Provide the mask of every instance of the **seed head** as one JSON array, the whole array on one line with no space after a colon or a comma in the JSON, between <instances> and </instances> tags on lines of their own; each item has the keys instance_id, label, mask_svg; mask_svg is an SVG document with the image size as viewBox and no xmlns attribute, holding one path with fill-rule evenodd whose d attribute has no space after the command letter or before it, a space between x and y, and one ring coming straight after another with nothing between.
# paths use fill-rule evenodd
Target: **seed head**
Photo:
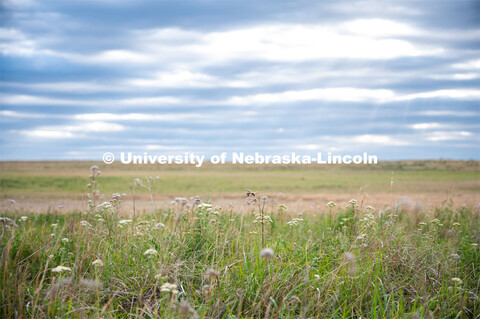
<instances>
[{"instance_id":1,"label":"seed head","mask_svg":"<svg viewBox=\"0 0 480 319\"><path fill-rule=\"evenodd\" d=\"M213 269L209 269L205 272L204 277L207 281L209 281L216 280L220 275L221 274L217 271Z\"/></svg>"},{"instance_id":2,"label":"seed head","mask_svg":"<svg viewBox=\"0 0 480 319\"><path fill-rule=\"evenodd\" d=\"M260 255L261 258L265 258L268 259L273 257L274 253L272 249L268 248L265 248L261 250Z\"/></svg>"}]
</instances>

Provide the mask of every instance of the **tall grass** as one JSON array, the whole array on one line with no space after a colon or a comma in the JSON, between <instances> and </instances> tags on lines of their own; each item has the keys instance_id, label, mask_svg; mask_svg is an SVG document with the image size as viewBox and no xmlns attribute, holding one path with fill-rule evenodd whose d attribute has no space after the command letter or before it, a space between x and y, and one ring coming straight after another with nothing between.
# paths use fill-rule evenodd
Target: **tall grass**
<instances>
[{"instance_id":1,"label":"tall grass","mask_svg":"<svg viewBox=\"0 0 480 319\"><path fill-rule=\"evenodd\" d=\"M379 211L350 204L345 208L325 207L325 211L301 216L285 207L273 211L268 208L260 213L270 216L271 223L254 223L258 213L255 209L249 214L236 214L229 209L202 204L187 208L157 211L158 221L150 214L138 215L134 221L117 216L114 205L94 207L88 212L57 213L28 215L26 220L15 211L6 214L18 224L18 228L5 225L0 237L0 283L1 287L0 317L7 318L131 318L316 318L474 318L480 316L480 213L476 210L465 208L454 210L448 207L427 212ZM260 251L267 247L274 251L273 258L260 258ZM59 265L69 269L54 273Z\"/></svg>"}]
</instances>

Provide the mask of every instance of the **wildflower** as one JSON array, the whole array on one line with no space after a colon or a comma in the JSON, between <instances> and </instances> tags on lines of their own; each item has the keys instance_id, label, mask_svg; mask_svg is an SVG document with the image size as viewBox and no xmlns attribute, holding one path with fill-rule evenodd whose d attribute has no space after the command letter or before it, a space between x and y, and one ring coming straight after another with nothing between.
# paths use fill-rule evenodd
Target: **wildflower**
<instances>
[{"instance_id":1,"label":"wildflower","mask_svg":"<svg viewBox=\"0 0 480 319\"><path fill-rule=\"evenodd\" d=\"M449 256L453 259L456 260L460 259L460 256L458 254L454 253L453 253Z\"/></svg>"},{"instance_id":2,"label":"wildflower","mask_svg":"<svg viewBox=\"0 0 480 319\"><path fill-rule=\"evenodd\" d=\"M8 199L8 202L12 205L16 205L16 201L12 199Z\"/></svg>"},{"instance_id":3,"label":"wildflower","mask_svg":"<svg viewBox=\"0 0 480 319\"><path fill-rule=\"evenodd\" d=\"M257 223L268 224L273 223L273 222L272 218L268 215L263 215L259 213L260 214L257 214L255 219L253 223Z\"/></svg>"},{"instance_id":4,"label":"wildflower","mask_svg":"<svg viewBox=\"0 0 480 319\"><path fill-rule=\"evenodd\" d=\"M357 235L356 240L364 240L366 238L366 234L362 234L358 236Z\"/></svg>"},{"instance_id":5,"label":"wildflower","mask_svg":"<svg viewBox=\"0 0 480 319\"><path fill-rule=\"evenodd\" d=\"M113 193L112 196L113 201L114 200L118 200L120 198L120 194L118 193Z\"/></svg>"},{"instance_id":6,"label":"wildflower","mask_svg":"<svg viewBox=\"0 0 480 319\"><path fill-rule=\"evenodd\" d=\"M479 245L476 243L472 243L471 245L472 247L476 247Z\"/></svg>"},{"instance_id":7,"label":"wildflower","mask_svg":"<svg viewBox=\"0 0 480 319\"><path fill-rule=\"evenodd\" d=\"M299 212L298 215L300 218L304 215L303 214L302 212Z\"/></svg>"},{"instance_id":8,"label":"wildflower","mask_svg":"<svg viewBox=\"0 0 480 319\"><path fill-rule=\"evenodd\" d=\"M419 225L424 226L428 225L424 222L420 222Z\"/></svg>"},{"instance_id":9,"label":"wildflower","mask_svg":"<svg viewBox=\"0 0 480 319\"><path fill-rule=\"evenodd\" d=\"M20 219L21 221L25 221L29 218L26 216L21 216Z\"/></svg>"},{"instance_id":10,"label":"wildflower","mask_svg":"<svg viewBox=\"0 0 480 319\"><path fill-rule=\"evenodd\" d=\"M183 206L188 204L188 200L184 197L175 197L172 202L172 203L176 205L179 204ZM212 207L212 205L209 206Z\"/></svg>"},{"instance_id":11,"label":"wildflower","mask_svg":"<svg viewBox=\"0 0 480 319\"><path fill-rule=\"evenodd\" d=\"M213 269L209 269L205 272L204 277L205 279L209 281L215 280L219 277L220 273L217 271Z\"/></svg>"},{"instance_id":12,"label":"wildflower","mask_svg":"<svg viewBox=\"0 0 480 319\"><path fill-rule=\"evenodd\" d=\"M147 249L144 253L144 255L148 256L151 255L157 255L158 252L155 249L151 248L149 249Z\"/></svg>"},{"instance_id":13,"label":"wildflower","mask_svg":"<svg viewBox=\"0 0 480 319\"><path fill-rule=\"evenodd\" d=\"M353 199L352 199L348 202L352 205L355 205L357 202L357 200Z\"/></svg>"},{"instance_id":14,"label":"wildflower","mask_svg":"<svg viewBox=\"0 0 480 319\"><path fill-rule=\"evenodd\" d=\"M86 186L87 188L91 188L92 186L89 182Z\"/></svg>"},{"instance_id":15,"label":"wildflower","mask_svg":"<svg viewBox=\"0 0 480 319\"><path fill-rule=\"evenodd\" d=\"M132 220L120 220L118 223L121 225L132 223Z\"/></svg>"},{"instance_id":16,"label":"wildflower","mask_svg":"<svg viewBox=\"0 0 480 319\"><path fill-rule=\"evenodd\" d=\"M463 284L463 282L460 278L456 277L452 278L451 281L452 281L456 284L461 285Z\"/></svg>"},{"instance_id":17,"label":"wildflower","mask_svg":"<svg viewBox=\"0 0 480 319\"><path fill-rule=\"evenodd\" d=\"M317 279L320 279L320 276L317 274L313 276Z\"/></svg>"},{"instance_id":18,"label":"wildflower","mask_svg":"<svg viewBox=\"0 0 480 319\"><path fill-rule=\"evenodd\" d=\"M111 209L114 207L108 202L103 202L103 203L97 206L97 208L104 209Z\"/></svg>"},{"instance_id":19,"label":"wildflower","mask_svg":"<svg viewBox=\"0 0 480 319\"><path fill-rule=\"evenodd\" d=\"M69 239L67 238L62 238L62 242L68 243L69 241Z\"/></svg>"},{"instance_id":20,"label":"wildflower","mask_svg":"<svg viewBox=\"0 0 480 319\"><path fill-rule=\"evenodd\" d=\"M302 218L294 218L290 221L286 223L290 226L295 226L304 221L303 220Z\"/></svg>"},{"instance_id":21,"label":"wildflower","mask_svg":"<svg viewBox=\"0 0 480 319\"><path fill-rule=\"evenodd\" d=\"M174 294L178 294L178 288L176 284L166 283L165 283L160 287L161 292L172 292Z\"/></svg>"},{"instance_id":22,"label":"wildflower","mask_svg":"<svg viewBox=\"0 0 480 319\"><path fill-rule=\"evenodd\" d=\"M95 172L95 171L99 171L99 167L96 165L94 165L90 167L90 171Z\"/></svg>"},{"instance_id":23,"label":"wildflower","mask_svg":"<svg viewBox=\"0 0 480 319\"><path fill-rule=\"evenodd\" d=\"M198 208L202 209L205 208L205 209L212 208L212 205L210 204L204 203L202 203L198 205Z\"/></svg>"},{"instance_id":24,"label":"wildflower","mask_svg":"<svg viewBox=\"0 0 480 319\"><path fill-rule=\"evenodd\" d=\"M58 226L58 224L56 223L52 224L51 225L52 228L57 228Z\"/></svg>"},{"instance_id":25,"label":"wildflower","mask_svg":"<svg viewBox=\"0 0 480 319\"><path fill-rule=\"evenodd\" d=\"M285 205L281 204L278 206L279 211L283 211L287 209L287 207Z\"/></svg>"},{"instance_id":26,"label":"wildflower","mask_svg":"<svg viewBox=\"0 0 480 319\"><path fill-rule=\"evenodd\" d=\"M326 205L326 207L327 207L331 208L336 206L336 205L333 201L329 201Z\"/></svg>"},{"instance_id":27,"label":"wildflower","mask_svg":"<svg viewBox=\"0 0 480 319\"><path fill-rule=\"evenodd\" d=\"M86 227L91 227L91 224L87 221L80 221L80 225Z\"/></svg>"},{"instance_id":28,"label":"wildflower","mask_svg":"<svg viewBox=\"0 0 480 319\"><path fill-rule=\"evenodd\" d=\"M159 228L163 228L166 226L162 223L158 223L154 225L156 226L154 227Z\"/></svg>"},{"instance_id":29,"label":"wildflower","mask_svg":"<svg viewBox=\"0 0 480 319\"><path fill-rule=\"evenodd\" d=\"M194 198L193 196L193 205L196 206L200 204L201 202L201 201L199 196L195 196Z\"/></svg>"},{"instance_id":30,"label":"wildflower","mask_svg":"<svg viewBox=\"0 0 480 319\"><path fill-rule=\"evenodd\" d=\"M433 219L431 222L431 223L435 223L439 224L440 222L440 220L438 219Z\"/></svg>"},{"instance_id":31,"label":"wildflower","mask_svg":"<svg viewBox=\"0 0 480 319\"><path fill-rule=\"evenodd\" d=\"M142 181L138 178L135 178L134 181L135 186L141 186L142 185Z\"/></svg>"},{"instance_id":32,"label":"wildflower","mask_svg":"<svg viewBox=\"0 0 480 319\"><path fill-rule=\"evenodd\" d=\"M55 233L51 233L50 235L51 237L55 237L57 235Z\"/></svg>"},{"instance_id":33,"label":"wildflower","mask_svg":"<svg viewBox=\"0 0 480 319\"><path fill-rule=\"evenodd\" d=\"M460 226L460 223L456 222L455 223L454 221L453 226Z\"/></svg>"},{"instance_id":34,"label":"wildflower","mask_svg":"<svg viewBox=\"0 0 480 319\"><path fill-rule=\"evenodd\" d=\"M268 259L273 257L274 253L272 249L268 248L265 248L261 250L260 255L261 258L265 258Z\"/></svg>"},{"instance_id":35,"label":"wildflower","mask_svg":"<svg viewBox=\"0 0 480 319\"><path fill-rule=\"evenodd\" d=\"M375 209L371 206L366 206L367 213L368 212L373 212L374 210Z\"/></svg>"},{"instance_id":36,"label":"wildflower","mask_svg":"<svg viewBox=\"0 0 480 319\"><path fill-rule=\"evenodd\" d=\"M269 198L266 196L262 196L260 199L263 204L265 204L268 200Z\"/></svg>"},{"instance_id":37,"label":"wildflower","mask_svg":"<svg viewBox=\"0 0 480 319\"><path fill-rule=\"evenodd\" d=\"M103 261L99 259L96 259L96 260L92 262L92 266L93 265L97 267L103 267L104 265Z\"/></svg>"},{"instance_id":38,"label":"wildflower","mask_svg":"<svg viewBox=\"0 0 480 319\"><path fill-rule=\"evenodd\" d=\"M63 266L59 265L61 266L58 266L52 269L51 271L56 273L60 273L66 271L71 271L71 268Z\"/></svg>"},{"instance_id":39,"label":"wildflower","mask_svg":"<svg viewBox=\"0 0 480 319\"><path fill-rule=\"evenodd\" d=\"M0 224L3 224L3 227L7 229L9 229L11 227L17 227L18 229L18 225L11 219L7 217L0 217Z\"/></svg>"}]
</instances>

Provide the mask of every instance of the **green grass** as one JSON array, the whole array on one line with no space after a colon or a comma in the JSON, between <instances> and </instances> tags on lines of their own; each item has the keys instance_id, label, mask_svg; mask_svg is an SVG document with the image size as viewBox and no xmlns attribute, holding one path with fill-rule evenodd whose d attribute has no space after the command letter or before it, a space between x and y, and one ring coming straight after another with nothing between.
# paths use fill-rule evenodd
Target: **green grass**
<instances>
[{"instance_id":1,"label":"green grass","mask_svg":"<svg viewBox=\"0 0 480 319\"><path fill-rule=\"evenodd\" d=\"M168 195L183 194L200 194L241 193L247 188L255 187L267 193L279 192L298 193L333 192L357 192L361 187L365 187L372 192L381 192L390 191L390 181L392 177L392 171L380 170L376 171L366 170L317 170L273 169L260 171L250 170L228 170L201 169L194 171L175 171L147 172L154 176L160 175L155 187L157 192ZM458 191L476 192L480 191L479 173L464 171L407 170L393 172L394 183L393 192L445 191L451 187ZM14 195L37 194L71 195L78 194L88 183L88 176L58 176L54 174L41 176L10 173L6 172L0 176L0 192L3 197ZM122 176L122 172L110 171L107 166L103 172L101 180L101 187L103 192L108 193L118 192L123 193L129 193L129 185L133 180L134 176ZM145 178L140 171L136 177Z\"/></svg>"},{"instance_id":2,"label":"green grass","mask_svg":"<svg viewBox=\"0 0 480 319\"><path fill-rule=\"evenodd\" d=\"M465 208L454 210L448 207L427 212L374 211L370 214L357 208L324 210L304 217L296 226L287 225L289 220L300 217L293 211L265 211L274 221L265 225L265 245L261 245L261 225L254 222L260 210L254 205L251 213L237 214L229 208L201 208L170 211L157 211L155 215L144 215L121 227L114 209L100 208L86 213L28 215L27 221L20 221L17 212L7 213L20 227L2 230L1 238L0 283L1 287L0 318L76 318L80 317L111 318L176 318L180 317L221 318L420 318L473 318L480 315L479 287L480 283L480 212ZM259 257L263 246L273 248L274 256L268 259ZM161 287L166 283L174 284L178 293L162 292ZM72 270L56 274L51 270L60 265L68 267ZM151 247L157 251L156 255L147 256L143 253ZM212 277L204 277L208 269L217 270ZM93 260L102 260L103 266L93 266ZM155 227L156 222L162 222L166 227ZM91 226L82 226L80 221L87 221Z\"/></svg>"}]
</instances>

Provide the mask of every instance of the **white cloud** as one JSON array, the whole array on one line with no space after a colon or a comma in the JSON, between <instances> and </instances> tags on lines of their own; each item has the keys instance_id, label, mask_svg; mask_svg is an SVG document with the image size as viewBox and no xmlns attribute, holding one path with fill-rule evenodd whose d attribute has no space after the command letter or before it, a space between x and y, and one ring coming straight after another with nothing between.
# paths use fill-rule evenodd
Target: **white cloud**
<instances>
[{"instance_id":1,"label":"white cloud","mask_svg":"<svg viewBox=\"0 0 480 319\"><path fill-rule=\"evenodd\" d=\"M469 60L464 62L458 63L452 65L452 68L457 69L463 69L467 70L480 69L480 59L476 60Z\"/></svg>"},{"instance_id":2,"label":"white cloud","mask_svg":"<svg viewBox=\"0 0 480 319\"><path fill-rule=\"evenodd\" d=\"M181 102L181 99L169 96L165 96L133 98L110 100L78 99L61 99L28 95L17 95L1 94L0 99L4 104L17 105L65 105L88 106L107 106L111 105L116 106L120 105L125 106L137 105L150 106L157 106L177 104Z\"/></svg>"},{"instance_id":3,"label":"white cloud","mask_svg":"<svg viewBox=\"0 0 480 319\"><path fill-rule=\"evenodd\" d=\"M190 120L201 120L211 118L208 114L194 113L178 113L156 114L132 113L123 114L103 113L88 113L84 114L77 114L72 117L77 120L95 121L155 121L176 122L180 122Z\"/></svg>"},{"instance_id":4,"label":"white cloud","mask_svg":"<svg viewBox=\"0 0 480 319\"><path fill-rule=\"evenodd\" d=\"M394 146L409 145L409 142L397 139L387 135L365 134L367 135L362 135L354 136L352 139L355 143L368 144L382 145L389 146Z\"/></svg>"},{"instance_id":5,"label":"white cloud","mask_svg":"<svg viewBox=\"0 0 480 319\"><path fill-rule=\"evenodd\" d=\"M19 132L25 135L36 138L65 138L80 137L84 136L89 133L103 133L116 132L124 130L125 128L123 125L112 123L97 121L98 122L85 123L70 125L41 126L30 130L24 130Z\"/></svg>"},{"instance_id":6,"label":"white cloud","mask_svg":"<svg viewBox=\"0 0 480 319\"><path fill-rule=\"evenodd\" d=\"M121 48L81 54L38 45L32 40L21 34L14 34L15 41L7 43L1 48L3 53L17 55L48 55L63 58L73 62L94 64L105 63L123 63L132 64L145 63L152 64L163 63L171 65L183 65L187 70L195 66L217 65L221 63L244 60L252 60L290 62L314 61L327 58L378 59L387 59L412 56L435 55L443 52L442 48L407 41L394 36L407 35L417 32L414 28L398 22L384 19L362 19L333 24L267 24L244 28L211 32L204 32L170 28L137 30L125 35L131 45Z\"/></svg>"},{"instance_id":7,"label":"white cloud","mask_svg":"<svg viewBox=\"0 0 480 319\"><path fill-rule=\"evenodd\" d=\"M378 89L339 88L327 88L325 89L319 89L288 91L277 93L269 93L246 96L235 96L225 101L226 104L241 105L259 104L280 103L288 103L300 101L310 101L314 100L337 101L356 102L367 101L375 101L379 102L391 100L394 96L394 92L390 90Z\"/></svg>"},{"instance_id":8,"label":"white cloud","mask_svg":"<svg viewBox=\"0 0 480 319\"><path fill-rule=\"evenodd\" d=\"M9 110L4 110L0 111L0 116L8 117L13 118L32 118L30 119L37 118L51 118L52 116L47 114L35 113L18 112Z\"/></svg>"},{"instance_id":9,"label":"white cloud","mask_svg":"<svg viewBox=\"0 0 480 319\"><path fill-rule=\"evenodd\" d=\"M479 112L468 111L464 111L436 110L430 110L426 111L416 112L417 115L427 116L448 117L471 117L480 116Z\"/></svg>"},{"instance_id":10,"label":"white cloud","mask_svg":"<svg viewBox=\"0 0 480 319\"><path fill-rule=\"evenodd\" d=\"M468 137L472 136L472 133L467 131L437 131L429 134L426 138L426 140L431 141L438 142L443 141L462 140Z\"/></svg>"},{"instance_id":11,"label":"white cloud","mask_svg":"<svg viewBox=\"0 0 480 319\"><path fill-rule=\"evenodd\" d=\"M70 132L55 130L44 130L40 129L40 130L21 131L23 134L33 138L48 139L71 138L75 135L71 132Z\"/></svg>"},{"instance_id":12,"label":"white cloud","mask_svg":"<svg viewBox=\"0 0 480 319\"><path fill-rule=\"evenodd\" d=\"M480 99L480 90L468 89L446 89L444 90L440 90L425 92L411 94L400 96L398 96L395 100L401 101L406 100L437 98L462 99Z\"/></svg>"},{"instance_id":13,"label":"white cloud","mask_svg":"<svg viewBox=\"0 0 480 319\"><path fill-rule=\"evenodd\" d=\"M357 20L349 21L340 26L340 29L343 29L351 33L360 35L364 36L375 37L387 37L396 36L413 35L417 35L422 32L406 24L390 20L382 19L359 19Z\"/></svg>"},{"instance_id":14,"label":"white cloud","mask_svg":"<svg viewBox=\"0 0 480 319\"><path fill-rule=\"evenodd\" d=\"M416 130L425 130L439 128L443 126L442 124L433 122L434 123L419 123L411 125L409 126L412 128Z\"/></svg>"}]
</instances>

